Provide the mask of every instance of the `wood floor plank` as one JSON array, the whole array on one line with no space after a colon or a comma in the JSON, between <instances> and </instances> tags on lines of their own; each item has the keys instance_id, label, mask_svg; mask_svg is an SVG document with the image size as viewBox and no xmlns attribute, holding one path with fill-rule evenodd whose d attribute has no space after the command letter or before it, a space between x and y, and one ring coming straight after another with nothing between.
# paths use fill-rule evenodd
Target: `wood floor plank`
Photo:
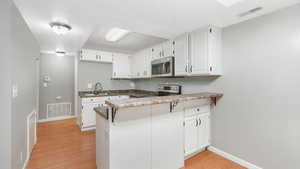
<instances>
[{"instance_id":1,"label":"wood floor plank","mask_svg":"<svg viewBox=\"0 0 300 169\"><path fill-rule=\"evenodd\" d=\"M37 133L38 141L33 151L26 169L96 169L96 155L95 148L96 150L95 139L95 131L81 132L79 128L76 123L76 119L70 119L61 121L42 123L38 124ZM224 158L209 151L206 151L185 161L185 169L245 169L245 168Z\"/></svg>"}]
</instances>

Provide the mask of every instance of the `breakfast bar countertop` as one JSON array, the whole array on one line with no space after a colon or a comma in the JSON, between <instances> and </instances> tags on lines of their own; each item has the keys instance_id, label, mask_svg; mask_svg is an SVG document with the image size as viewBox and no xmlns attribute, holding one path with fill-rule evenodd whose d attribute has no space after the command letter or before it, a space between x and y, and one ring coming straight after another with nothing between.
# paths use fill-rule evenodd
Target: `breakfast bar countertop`
<instances>
[{"instance_id":1,"label":"breakfast bar countertop","mask_svg":"<svg viewBox=\"0 0 300 169\"><path fill-rule=\"evenodd\" d=\"M138 98L119 100L106 100L105 103L112 108L117 109L123 108L136 107L150 105L160 104L176 102L182 102L200 99L204 99L211 98L216 104L216 100L224 95L220 93L216 93L204 92L203 93L187 94L178 95L170 96L150 97L142 98Z\"/></svg>"}]
</instances>

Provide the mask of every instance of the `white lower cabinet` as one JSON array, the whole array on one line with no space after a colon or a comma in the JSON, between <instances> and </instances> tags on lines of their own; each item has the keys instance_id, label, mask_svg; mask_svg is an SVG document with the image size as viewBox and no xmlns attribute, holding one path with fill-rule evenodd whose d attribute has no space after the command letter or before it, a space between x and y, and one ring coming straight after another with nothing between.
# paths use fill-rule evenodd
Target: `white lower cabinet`
<instances>
[{"instance_id":1,"label":"white lower cabinet","mask_svg":"<svg viewBox=\"0 0 300 169\"><path fill-rule=\"evenodd\" d=\"M95 107L97 107L105 105L105 100L114 100L123 99L127 99L130 97L128 96L123 96L119 95L121 96L113 96L101 97L83 98L81 100L81 106L82 108L80 117L81 125L81 127L80 125L82 131L93 129L95 129L96 121L96 113L94 110Z\"/></svg>"},{"instance_id":2,"label":"white lower cabinet","mask_svg":"<svg viewBox=\"0 0 300 169\"><path fill-rule=\"evenodd\" d=\"M194 109L185 110L187 111L185 113L190 115L185 117L185 155L186 157L193 154L210 145L210 114L209 110L200 113L201 109L202 108L196 108Z\"/></svg>"},{"instance_id":3,"label":"white lower cabinet","mask_svg":"<svg viewBox=\"0 0 300 169\"><path fill-rule=\"evenodd\" d=\"M82 128L86 128L94 126L96 122L96 117L93 115L95 114L93 109L95 107L97 107L97 104L93 103L86 103L82 104Z\"/></svg>"}]
</instances>

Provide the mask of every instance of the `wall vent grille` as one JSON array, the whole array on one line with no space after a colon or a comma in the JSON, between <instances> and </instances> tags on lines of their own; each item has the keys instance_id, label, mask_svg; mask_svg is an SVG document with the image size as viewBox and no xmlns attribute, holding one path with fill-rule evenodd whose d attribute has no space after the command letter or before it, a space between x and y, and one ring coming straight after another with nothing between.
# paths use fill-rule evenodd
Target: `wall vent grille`
<instances>
[{"instance_id":1,"label":"wall vent grille","mask_svg":"<svg viewBox=\"0 0 300 169\"><path fill-rule=\"evenodd\" d=\"M51 104L47 104L47 118L51 118L67 116L71 116L71 103L53 103Z\"/></svg>"}]
</instances>

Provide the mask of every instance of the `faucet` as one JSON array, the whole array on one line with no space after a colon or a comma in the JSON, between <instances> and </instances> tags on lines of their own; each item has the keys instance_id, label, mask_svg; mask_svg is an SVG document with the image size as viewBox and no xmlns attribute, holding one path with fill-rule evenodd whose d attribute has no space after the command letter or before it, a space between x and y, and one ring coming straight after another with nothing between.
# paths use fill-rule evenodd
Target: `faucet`
<instances>
[{"instance_id":1,"label":"faucet","mask_svg":"<svg viewBox=\"0 0 300 169\"><path fill-rule=\"evenodd\" d=\"M98 94L102 92L103 90L102 84L99 82L98 81L95 85L94 92L94 94Z\"/></svg>"}]
</instances>

